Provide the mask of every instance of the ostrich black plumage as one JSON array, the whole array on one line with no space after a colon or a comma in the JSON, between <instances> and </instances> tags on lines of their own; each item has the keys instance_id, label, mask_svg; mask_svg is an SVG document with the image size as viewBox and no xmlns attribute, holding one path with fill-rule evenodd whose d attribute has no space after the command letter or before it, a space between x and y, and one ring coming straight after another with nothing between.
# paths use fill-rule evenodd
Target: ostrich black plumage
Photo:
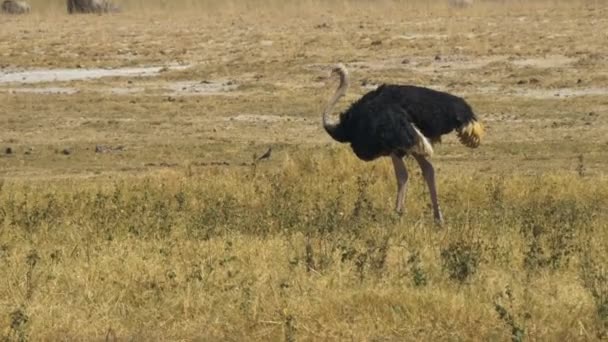
<instances>
[{"instance_id":1,"label":"ostrich black plumage","mask_svg":"<svg viewBox=\"0 0 608 342\"><path fill-rule=\"evenodd\" d=\"M484 128L478 121L470 106L462 98L443 92L417 86L385 84L368 93L351 105L349 109L339 115L339 121L335 122L330 119L331 111L340 98L344 96L349 86L348 70L341 63L332 69L332 75L339 75L340 83L335 93L330 100L323 114L323 125L328 134L338 142L349 143L356 156L365 161L370 161L383 156L390 156L394 167L398 186L396 204L396 211L402 213L407 189L408 174L403 158L408 155L412 155L421 168L423 176L429 188L434 217L437 222L442 223L443 217L438 202L434 167L428 159L433 153L433 143L440 141L442 135L456 131L461 142L466 146L473 148L479 147Z\"/></svg>"}]
</instances>

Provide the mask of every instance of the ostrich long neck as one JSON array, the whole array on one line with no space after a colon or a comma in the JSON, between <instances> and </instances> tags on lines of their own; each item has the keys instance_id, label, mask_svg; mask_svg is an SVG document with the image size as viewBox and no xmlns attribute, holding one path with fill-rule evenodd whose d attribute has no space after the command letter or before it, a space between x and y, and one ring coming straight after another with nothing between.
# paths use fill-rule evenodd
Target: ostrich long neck
<instances>
[{"instance_id":1,"label":"ostrich long neck","mask_svg":"<svg viewBox=\"0 0 608 342\"><path fill-rule=\"evenodd\" d=\"M327 106L323 114L323 125L326 130L329 134L333 136L332 132L334 132L339 124L339 122L333 122L330 117L332 110L340 98L344 96L348 88L349 84L348 74L346 70L343 66L336 68L335 70L338 74L340 78L340 83L336 91L332 97L329 101Z\"/></svg>"}]
</instances>

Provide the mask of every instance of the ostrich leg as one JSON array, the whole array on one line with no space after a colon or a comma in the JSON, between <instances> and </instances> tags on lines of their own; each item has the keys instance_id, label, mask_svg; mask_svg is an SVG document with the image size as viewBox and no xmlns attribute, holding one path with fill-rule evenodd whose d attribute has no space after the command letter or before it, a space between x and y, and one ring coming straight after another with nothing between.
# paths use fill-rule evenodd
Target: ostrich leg
<instances>
[{"instance_id":1,"label":"ostrich leg","mask_svg":"<svg viewBox=\"0 0 608 342\"><path fill-rule=\"evenodd\" d=\"M431 163L423 156L412 154L417 161L421 168L424 177L427 183L429 189L433 210L434 218L437 223L442 224L443 222L443 216L440 209L438 202L436 186L435 179L435 174L434 169Z\"/></svg>"},{"instance_id":2,"label":"ostrich leg","mask_svg":"<svg viewBox=\"0 0 608 342\"><path fill-rule=\"evenodd\" d=\"M408 173L403 159L398 156L392 153L391 156L395 172L398 188L396 203L396 210L399 214L403 213L403 208L405 199L405 195L407 191Z\"/></svg>"}]
</instances>

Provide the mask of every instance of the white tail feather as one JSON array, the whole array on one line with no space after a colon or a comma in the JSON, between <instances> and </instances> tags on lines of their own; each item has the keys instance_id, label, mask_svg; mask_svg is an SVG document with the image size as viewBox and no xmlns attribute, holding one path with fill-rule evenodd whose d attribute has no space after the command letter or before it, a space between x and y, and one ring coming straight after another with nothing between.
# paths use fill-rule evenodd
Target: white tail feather
<instances>
[{"instance_id":1,"label":"white tail feather","mask_svg":"<svg viewBox=\"0 0 608 342\"><path fill-rule=\"evenodd\" d=\"M419 130L413 123L412 126L418 137L418 140L416 144L409 150L419 155L425 156L432 157L432 156L434 152L432 145L428 140Z\"/></svg>"}]
</instances>

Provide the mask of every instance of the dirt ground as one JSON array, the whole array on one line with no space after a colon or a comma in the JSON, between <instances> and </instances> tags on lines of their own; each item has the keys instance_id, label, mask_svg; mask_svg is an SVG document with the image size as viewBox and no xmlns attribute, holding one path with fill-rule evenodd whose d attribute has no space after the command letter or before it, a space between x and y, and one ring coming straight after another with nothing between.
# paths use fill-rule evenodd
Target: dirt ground
<instances>
[{"instance_id":1,"label":"dirt ground","mask_svg":"<svg viewBox=\"0 0 608 342\"><path fill-rule=\"evenodd\" d=\"M472 7L454 8L443 1L240 2L123 1L121 14L67 16L62 5L32 0L32 14L0 18L0 280L0 340L125 340L375 340L601 340L607 337L606 214L608 151L608 5L601 1L476 1ZM321 112L337 83L328 77L331 66L343 62L351 73L352 87L338 106L340 110L381 83L415 84L464 96L485 126L486 134L479 149L464 148L453 135L444 137L433 158L448 224L447 229L436 229L428 216L428 195L415 170L405 219L391 216L395 179L388 159L365 163L355 159L347 146L334 143L321 127ZM253 167L251 162L272 146L273 156Z\"/></svg>"},{"instance_id":2,"label":"dirt ground","mask_svg":"<svg viewBox=\"0 0 608 342\"><path fill-rule=\"evenodd\" d=\"M384 4L375 9L352 4L341 13L339 7L296 9L259 8L257 13L217 10L207 14L200 8L166 13L126 11L119 15L91 16L67 16L50 9L27 16L2 16L0 81L2 146L16 152L0 159L0 171L4 177L38 177L72 175L88 176L150 170L162 163L183 167L187 164L226 161L232 165L250 161L252 152L263 152L266 146L277 146L278 152L297 150L297 146L324 146L332 142L319 127L321 109L336 84L323 80L332 64L343 61L351 70L354 84L342 106L383 82L421 85L465 96L489 130L483 148L471 153L457 146L452 138L446 139L437 158L445 168L466 160L491 172L532 172L549 169L572 169L581 155L589 172L597 172L605 167L607 121L606 8L595 2L564 3L542 2L537 4L485 2L459 11L442 6ZM124 146L122 153L94 154L95 145ZM57 152L70 149L68 156Z\"/></svg>"}]
</instances>

